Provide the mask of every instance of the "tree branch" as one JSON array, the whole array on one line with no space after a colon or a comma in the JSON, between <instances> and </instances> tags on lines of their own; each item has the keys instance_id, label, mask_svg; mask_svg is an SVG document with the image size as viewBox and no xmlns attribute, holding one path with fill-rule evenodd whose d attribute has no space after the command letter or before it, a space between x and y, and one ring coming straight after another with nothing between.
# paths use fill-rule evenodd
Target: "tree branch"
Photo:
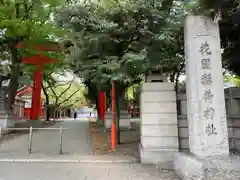
<instances>
[{"instance_id":1,"label":"tree branch","mask_svg":"<svg viewBox=\"0 0 240 180\"><path fill-rule=\"evenodd\" d=\"M58 104L58 106L59 106L68 101L78 92L81 90L79 89L77 90L73 93L67 98L65 100Z\"/></svg>"},{"instance_id":2,"label":"tree branch","mask_svg":"<svg viewBox=\"0 0 240 180\"><path fill-rule=\"evenodd\" d=\"M71 107L76 103L82 99L76 99L73 103L65 107L66 108L70 108Z\"/></svg>"},{"instance_id":3,"label":"tree branch","mask_svg":"<svg viewBox=\"0 0 240 180\"><path fill-rule=\"evenodd\" d=\"M72 80L72 81L69 82L69 86L57 97L59 98L71 88L72 84L76 77L75 75L73 79Z\"/></svg>"},{"instance_id":4,"label":"tree branch","mask_svg":"<svg viewBox=\"0 0 240 180\"><path fill-rule=\"evenodd\" d=\"M54 85L55 88L58 87L64 86L69 84L69 82L62 84L58 84ZM51 88L49 87L51 86L47 86L47 87L44 88L46 89Z\"/></svg>"},{"instance_id":5,"label":"tree branch","mask_svg":"<svg viewBox=\"0 0 240 180\"><path fill-rule=\"evenodd\" d=\"M50 84L51 84L48 80L47 82L51 90L55 97L55 104L59 103L58 102L58 98L59 99L56 93L53 88Z\"/></svg>"}]
</instances>

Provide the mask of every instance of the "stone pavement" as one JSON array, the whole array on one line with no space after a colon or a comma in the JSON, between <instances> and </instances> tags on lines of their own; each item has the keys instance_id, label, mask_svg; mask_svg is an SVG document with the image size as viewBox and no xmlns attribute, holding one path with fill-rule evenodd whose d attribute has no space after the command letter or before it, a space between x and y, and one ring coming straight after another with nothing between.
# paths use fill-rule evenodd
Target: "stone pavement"
<instances>
[{"instance_id":1,"label":"stone pavement","mask_svg":"<svg viewBox=\"0 0 240 180\"><path fill-rule=\"evenodd\" d=\"M33 137L33 147L32 154L28 155L28 134L24 135L2 142L0 149L0 180L79 180L121 180L180 180L173 171L160 170L153 165L144 165L137 163L137 159L130 156L108 155L94 156L92 153L92 146L89 131L88 121L84 120L67 120L65 121L59 122L55 125L50 127L58 127L62 124L63 127L69 129L64 131L63 146L64 155L59 155L59 131L53 130L43 130L34 132Z\"/></svg>"},{"instance_id":2,"label":"stone pavement","mask_svg":"<svg viewBox=\"0 0 240 180\"><path fill-rule=\"evenodd\" d=\"M93 156L91 138L89 132L89 127L88 120L82 118L77 120L69 119L63 121L59 121L54 125L50 128L59 128L61 125L65 128L69 128L66 130L64 130L63 141L63 154L59 155L60 139L60 135L59 130L43 130L35 131L33 134L32 154L28 155L28 140L29 136L28 134L22 135L13 139L4 141L1 143L0 150L0 162L42 162L70 162L74 163L85 162L111 162L115 161L122 162L135 162L138 160L131 156L113 156L115 155L107 156L108 155L100 156Z\"/></svg>"},{"instance_id":3,"label":"stone pavement","mask_svg":"<svg viewBox=\"0 0 240 180\"><path fill-rule=\"evenodd\" d=\"M33 132L32 142L32 153L30 156L28 153L28 143L29 135L25 134L10 140L4 141L1 143L0 152L0 159L5 158L44 158L42 157L49 158L55 158L60 157L59 153L60 147L60 134L59 130L41 130ZM63 156L82 156L91 155L92 151L91 140L89 134L89 126L87 121L79 121L81 120L71 121L66 121L58 122L54 125L49 128L59 128L61 125L65 128L69 128L66 130L64 130L63 137Z\"/></svg>"},{"instance_id":4,"label":"stone pavement","mask_svg":"<svg viewBox=\"0 0 240 180\"><path fill-rule=\"evenodd\" d=\"M121 163L77 163L74 164L70 163L0 163L0 180L179 180L175 173L170 171L164 170L160 170L154 166L137 164Z\"/></svg>"}]
</instances>

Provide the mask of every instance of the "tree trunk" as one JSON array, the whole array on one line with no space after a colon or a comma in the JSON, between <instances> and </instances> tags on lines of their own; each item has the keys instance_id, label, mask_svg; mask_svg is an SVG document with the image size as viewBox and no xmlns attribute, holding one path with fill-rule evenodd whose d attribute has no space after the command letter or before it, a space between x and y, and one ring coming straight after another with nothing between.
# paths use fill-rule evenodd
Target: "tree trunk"
<instances>
[{"instance_id":1,"label":"tree trunk","mask_svg":"<svg viewBox=\"0 0 240 180\"><path fill-rule=\"evenodd\" d=\"M49 102L49 97L47 92L44 86L43 85L42 83L42 87L46 100L45 105L46 111L46 115L45 119L46 121L50 121L50 117Z\"/></svg>"},{"instance_id":2,"label":"tree trunk","mask_svg":"<svg viewBox=\"0 0 240 180\"><path fill-rule=\"evenodd\" d=\"M96 105L97 115L98 116L97 120L100 120L99 116L100 118L100 111L99 104L98 95L96 95L95 100Z\"/></svg>"},{"instance_id":3,"label":"tree trunk","mask_svg":"<svg viewBox=\"0 0 240 180\"><path fill-rule=\"evenodd\" d=\"M17 62L16 64L13 64L11 68L11 76L10 81L8 87L8 93L7 104L6 109L10 116L13 115L13 106L18 87L19 83L18 85L18 81L20 74L20 66Z\"/></svg>"},{"instance_id":4,"label":"tree trunk","mask_svg":"<svg viewBox=\"0 0 240 180\"><path fill-rule=\"evenodd\" d=\"M174 82L175 78L176 72L175 70L171 75L170 73L170 82Z\"/></svg>"},{"instance_id":5,"label":"tree trunk","mask_svg":"<svg viewBox=\"0 0 240 180\"><path fill-rule=\"evenodd\" d=\"M180 67L177 73L176 72L175 84L175 88L176 94L178 94L179 88L178 89L179 82L179 78L183 69L185 64L183 62L180 66Z\"/></svg>"},{"instance_id":6,"label":"tree trunk","mask_svg":"<svg viewBox=\"0 0 240 180\"><path fill-rule=\"evenodd\" d=\"M55 121L57 118L57 108L56 105L53 109L54 114L52 115L54 115L53 120Z\"/></svg>"},{"instance_id":7,"label":"tree trunk","mask_svg":"<svg viewBox=\"0 0 240 180\"><path fill-rule=\"evenodd\" d=\"M116 102L115 100L116 104L115 102L116 112L116 118L117 122L116 120L117 124L117 143L120 144L121 144L120 131L120 109L119 102L120 98L116 89Z\"/></svg>"},{"instance_id":8,"label":"tree trunk","mask_svg":"<svg viewBox=\"0 0 240 180\"><path fill-rule=\"evenodd\" d=\"M15 99L16 94L19 84L18 79L19 81L20 71L20 57L18 55L17 49L15 47L11 47L10 49L12 58L11 71L11 76L10 81L8 87L8 92L7 105L6 107L9 112L9 113L13 113L13 106Z\"/></svg>"},{"instance_id":9,"label":"tree trunk","mask_svg":"<svg viewBox=\"0 0 240 180\"><path fill-rule=\"evenodd\" d=\"M120 122L121 117L120 112L121 108L120 110L120 100L122 99L127 87L130 85L125 85L121 82L117 82L116 80L115 92L116 102L116 111L117 133L117 143L120 144L121 144L121 137L120 139L121 135Z\"/></svg>"},{"instance_id":10,"label":"tree trunk","mask_svg":"<svg viewBox=\"0 0 240 180\"><path fill-rule=\"evenodd\" d=\"M63 113L64 118L66 118L66 108Z\"/></svg>"},{"instance_id":11,"label":"tree trunk","mask_svg":"<svg viewBox=\"0 0 240 180\"><path fill-rule=\"evenodd\" d=\"M59 117L61 120L62 116L62 109L59 109Z\"/></svg>"},{"instance_id":12,"label":"tree trunk","mask_svg":"<svg viewBox=\"0 0 240 180\"><path fill-rule=\"evenodd\" d=\"M94 103L96 104L96 108L98 117L97 119L98 121L100 116L99 115L100 111L99 113L99 102L98 98L99 92L98 88L90 81L85 81L84 83L88 88L88 95L87 93L86 98L87 98L92 102L90 103Z\"/></svg>"}]
</instances>

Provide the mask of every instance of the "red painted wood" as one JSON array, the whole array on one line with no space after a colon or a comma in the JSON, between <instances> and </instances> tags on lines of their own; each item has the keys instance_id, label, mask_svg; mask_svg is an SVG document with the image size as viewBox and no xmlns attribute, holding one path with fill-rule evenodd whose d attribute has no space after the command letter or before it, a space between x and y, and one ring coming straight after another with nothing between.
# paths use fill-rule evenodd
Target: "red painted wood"
<instances>
[{"instance_id":1,"label":"red painted wood","mask_svg":"<svg viewBox=\"0 0 240 180\"><path fill-rule=\"evenodd\" d=\"M40 114L41 100L41 95L42 79L42 72L39 70L35 70L34 75L34 82L32 96L32 106L31 115L30 119L32 120L36 120L38 119Z\"/></svg>"},{"instance_id":2,"label":"red painted wood","mask_svg":"<svg viewBox=\"0 0 240 180\"><path fill-rule=\"evenodd\" d=\"M106 105L105 98L105 92L103 91L102 90L99 94L99 113L100 117L98 117L102 120L104 120L105 110L106 108L105 105L106 107L105 103Z\"/></svg>"},{"instance_id":3,"label":"red painted wood","mask_svg":"<svg viewBox=\"0 0 240 180\"><path fill-rule=\"evenodd\" d=\"M35 65L38 67L40 67L46 64L50 64L55 63L56 60L54 59L52 59L46 56L39 54L40 55L36 55L31 57L23 57L22 61L23 61L24 64L28 64Z\"/></svg>"},{"instance_id":4,"label":"red painted wood","mask_svg":"<svg viewBox=\"0 0 240 180\"><path fill-rule=\"evenodd\" d=\"M112 81L112 121L111 136L111 144L112 150L114 150L115 152L116 148L116 121L115 117L116 119L115 114L115 83L116 82Z\"/></svg>"},{"instance_id":5,"label":"red painted wood","mask_svg":"<svg viewBox=\"0 0 240 180\"><path fill-rule=\"evenodd\" d=\"M37 69L34 73L34 82L32 94L32 101L31 114L30 119L32 120L36 120L38 119L40 114L38 113L42 112L41 107L42 107L41 100L42 79L42 73L39 69L45 64L55 63L55 59L52 59L42 54L39 54L31 57L23 57L22 61L23 61L24 64L29 64L34 65L38 68ZM61 50L60 46L56 43L47 43L49 44L32 45L32 48L41 51L61 51ZM17 44L16 48L24 48L26 47L24 43L21 43Z\"/></svg>"},{"instance_id":6,"label":"red painted wood","mask_svg":"<svg viewBox=\"0 0 240 180\"><path fill-rule=\"evenodd\" d=\"M25 119L26 117L29 121L31 114L31 108L24 108Z\"/></svg>"},{"instance_id":7,"label":"red painted wood","mask_svg":"<svg viewBox=\"0 0 240 180\"><path fill-rule=\"evenodd\" d=\"M32 93L32 87L28 86L30 87L25 87L24 89L17 92L17 93L15 94L20 96L25 93L28 92Z\"/></svg>"},{"instance_id":8,"label":"red painted wood","mask_svg":"<svg viewBox=\"0 0 240 180\"><path fill-rule=\"evenodd\" d=\"M103 92L103 119L105 119L105 113L107 109L107 105L106 92Z\"/></svg>"}]
</instances>

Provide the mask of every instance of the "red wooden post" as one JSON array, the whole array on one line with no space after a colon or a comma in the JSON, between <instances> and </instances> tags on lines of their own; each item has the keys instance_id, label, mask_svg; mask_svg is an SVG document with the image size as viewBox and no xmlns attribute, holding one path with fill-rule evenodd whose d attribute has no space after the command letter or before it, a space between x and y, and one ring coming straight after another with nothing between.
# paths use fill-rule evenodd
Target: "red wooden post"
<instances>
[{"instance_id":1,"label":"red wooden post","mask_svg":"<svg viewBox=\"0 0 240 180\"><path fill-rule=\"evenodd\" d=\"M107 102L106 101L106 92L104 92L103 95L103 121L105 119L105 115L107 103L106 105Z\"/></svg>"},{"instance_id":2,"label":"red wooden post","mask_svg":"<svg viewBox=\"0 0 240 180\"><path fill-rule=\"evenodd\" d=\"M105 113L106 109L106 96L104 91L101 91L99 94L98 100L100 101L98 102L99 108L99 113L100 117L98 117L102 120L104 120Z\"/></svg>"},{"instance_id":3,"label":"red wooden post","mask_svg":"<svg viewBox=\"0 0 240 180\"><path fill-rule=\"evenodd\" d=\"M34 81L32 95L32 100L31 115L30 119L33 120L38 120L40 114L41 104L41 97L42 81L42 73L38 68L36 71L35 69L34 76Z\"/></svg>"},{"instance_id":4,"label":"red wooden post","mask_svg":"<svg viewBox=\"0 0 240 180\"><path fill-rule=\"evenodd\" d=\"M116 150L116 125L115 110L115 83L116 82L112 81L112 120L111 135L112 150Z\"/></svg>"},{"instance_id":5,"label":"red wooden post","mask_svg":"<svg viewBox=\"0 0 240 180\"><path fill-rule=\"evenodd\" d=\"M102 91L101 91L98 96L98 104L100 120L103 120L103 104Z\"/></svg>"},{"instance_id":6,"label":"red wooden post","mask_svg":"<svg viewBox=\"0 0 240 180\"><path fill-rule=\"evenodd\" d=\"M41 99L42 79L42 73L40 70L41 67L45 64L50 64L55 62L55 60L48 57L43 54L42 52L47 51L61 51L61 50L57 43L53 43L51 44L33 45L32 48L41 51L43 51L38 54L31 57L23 57L23 60L22 60L24 64L28 64L35 65L37 69L34 73L34 80L32 96L32 104L30 118L32 120L37 120L39 117L41 109ZM16 48L25 48L25 47L24 43L21 43L17 44Z\"/></svg>"}]
</instances>

